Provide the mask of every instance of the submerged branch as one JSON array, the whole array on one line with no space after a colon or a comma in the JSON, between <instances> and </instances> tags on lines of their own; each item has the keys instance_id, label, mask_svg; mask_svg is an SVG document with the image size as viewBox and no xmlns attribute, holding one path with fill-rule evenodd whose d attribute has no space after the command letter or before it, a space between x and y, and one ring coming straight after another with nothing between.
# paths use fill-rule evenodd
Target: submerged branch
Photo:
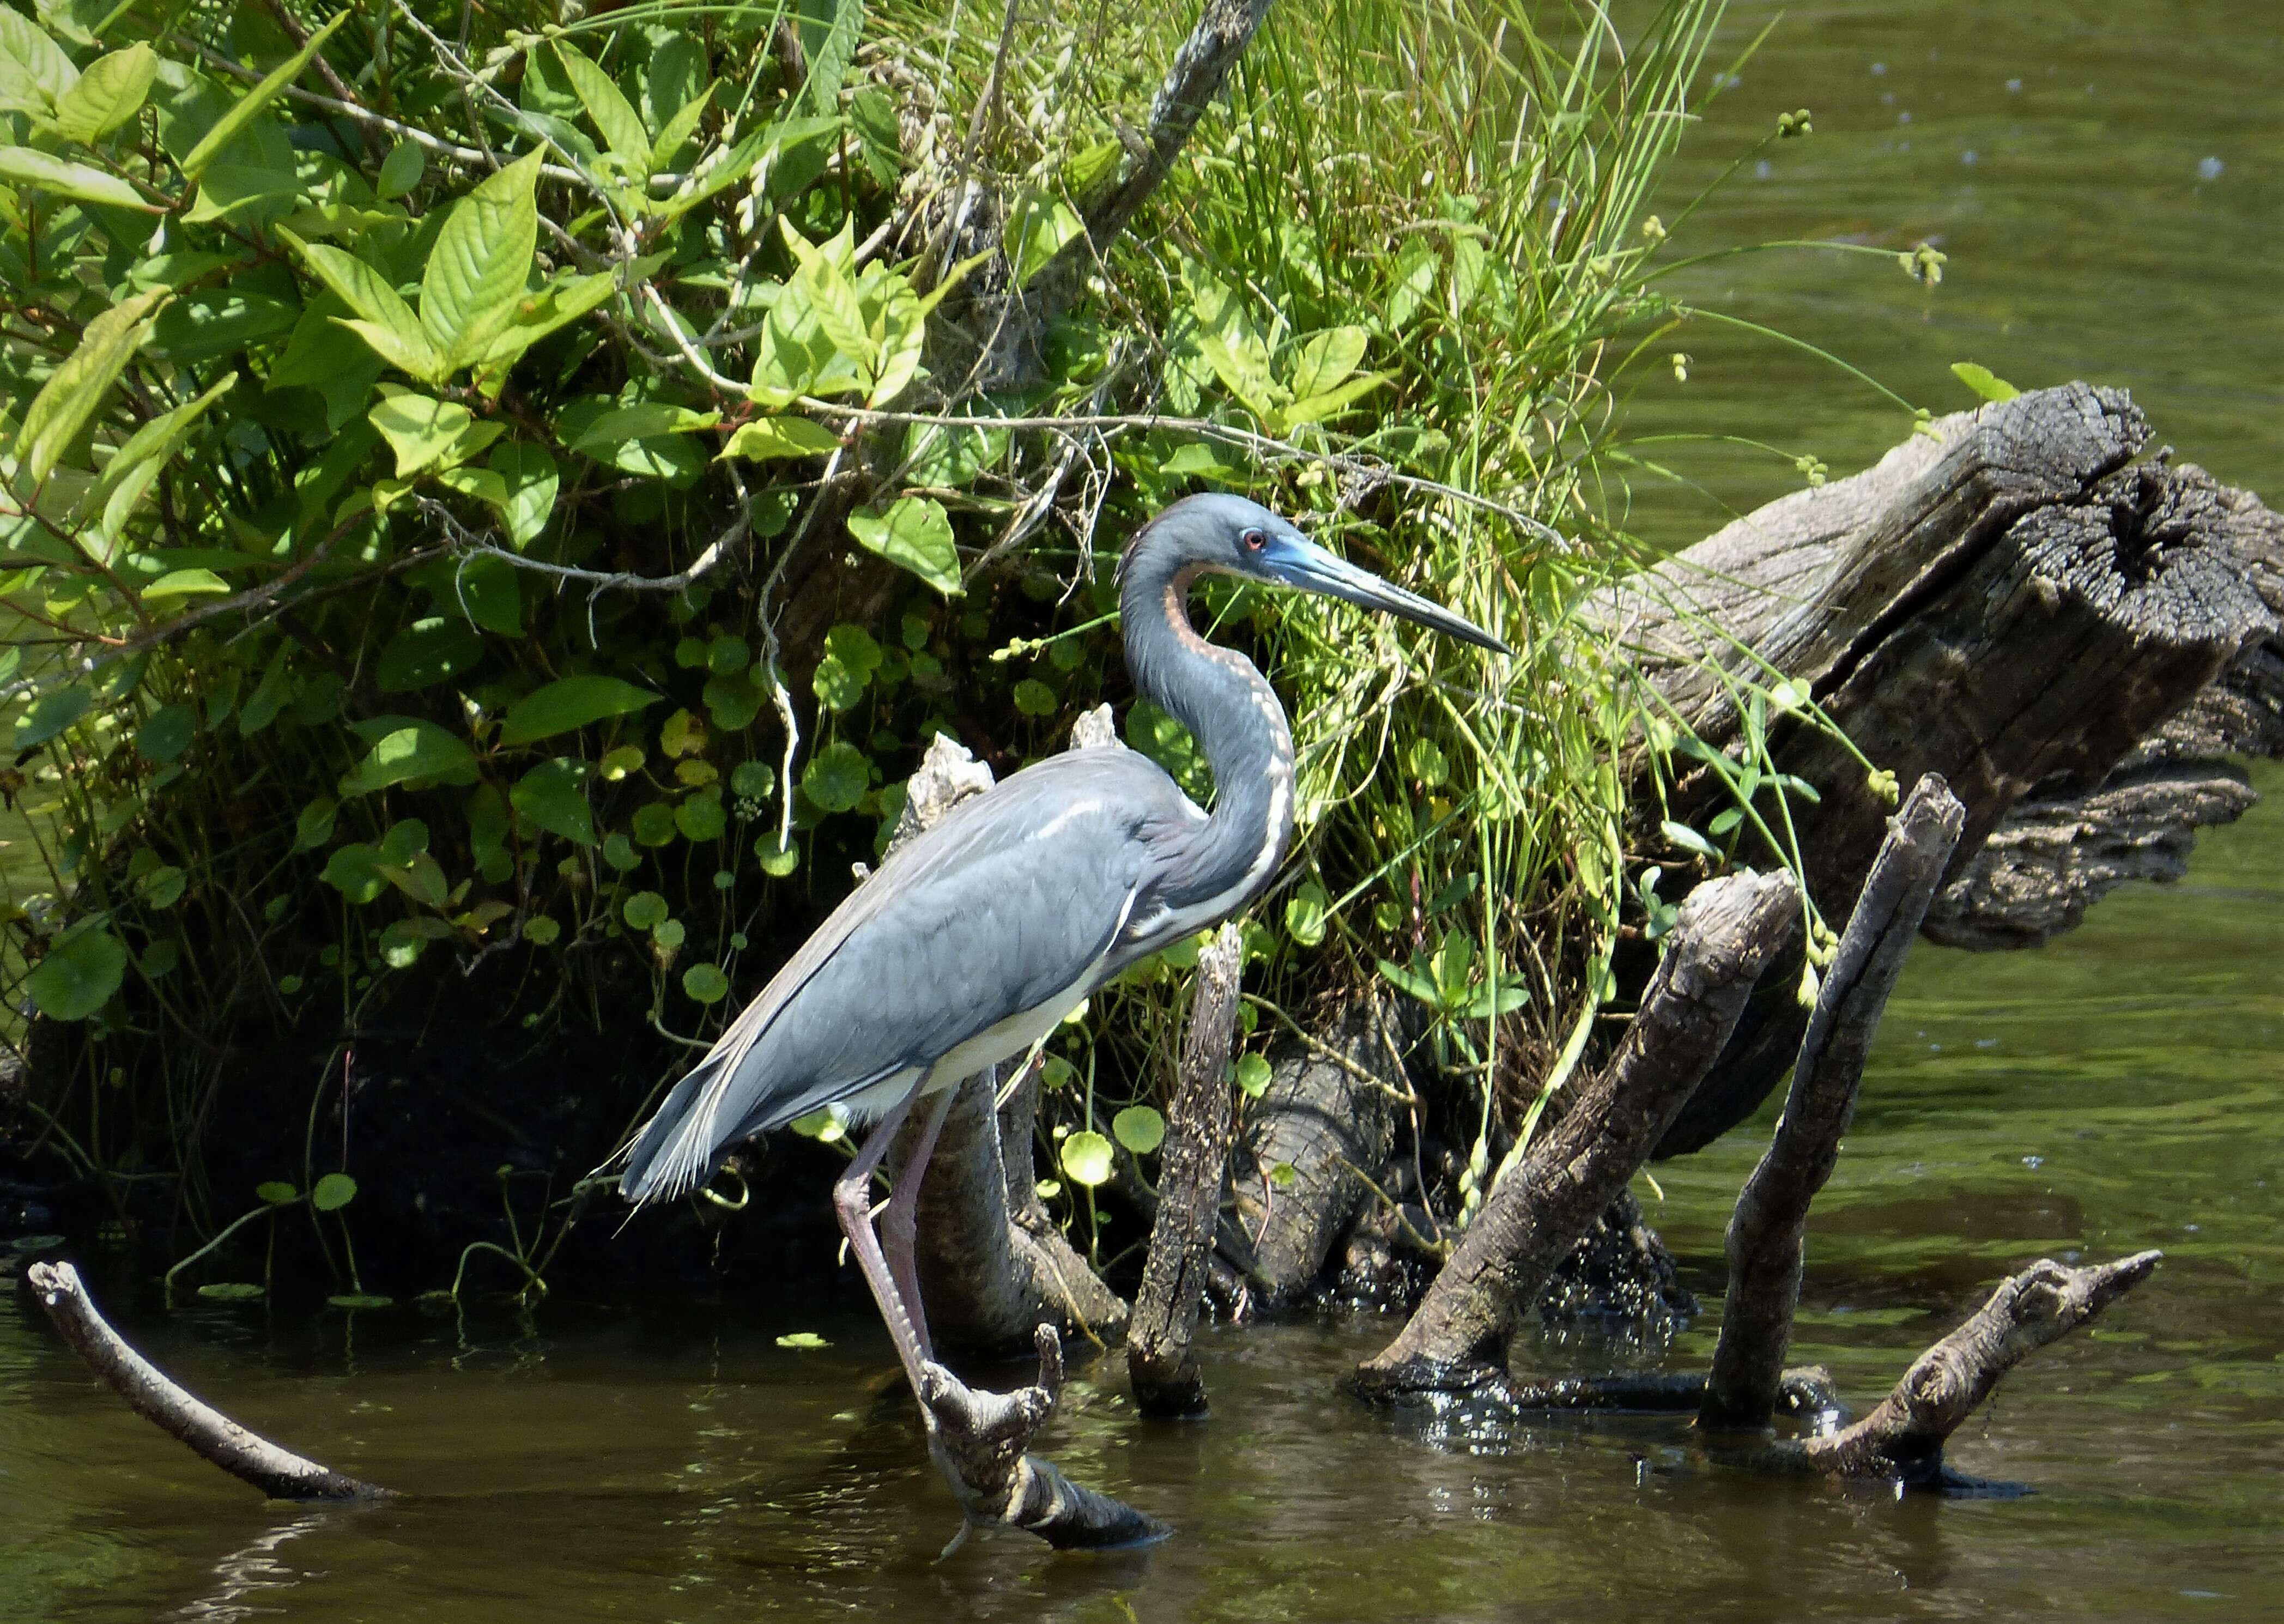
<instances>
[{"instance_id":1,"label":"submerged branch","mask_svg":"<svg viewBox=\"0 0 2284 1624\"><path fill-rule=\"evenodd\" d=\"M1229 1062L1236 1020L1242 961L1242 938L1234 924L1224 924L1211 944L1201 952L1177 1084L1160 1166L1159 1202L1128 1336L1130 1375L1138 1405L1147 1415L1184 1418L1205 1416L1208 1398L1193 1347L1229 1162L1232 1128Z\"/></svg>"},{"instance_id":2,"label":"submerged branch","mask_svg":"<svg viewBox=\"0 0 2284 1624\"><path fill-rule=\"evenodd\" d=\"M1939 777L1928 774L1914 786L1875 859L1822 984L1795 1065L1791 1093L1769 1148L1742 1189L1726 1235L1730 1275L1718 1341L1706 1385L1700 1425L1713 1428L1759 1428L1775 1404L1799 1293L1809 1206L1836 1166L1841 1138L1852 1119L1863 1068L1883 1010L1964 825L1964 808Z\"/></svg>"},{"instance_id":3,"label":"submerged branch","mask_svg":"<svg viewBox=\"0 0 2284 1624\"><path fill-rule=\"evenodd\" d=\"M394 1491L334 1471L262 1438L199 1400L138 1354L103 1319L70 1263L34 1263L26 1275L60 1334L107 1386L135 1410L205 1459L272 1498L289 1501L363 1500L393 1496Z\"/></svg>"}]
</instances>

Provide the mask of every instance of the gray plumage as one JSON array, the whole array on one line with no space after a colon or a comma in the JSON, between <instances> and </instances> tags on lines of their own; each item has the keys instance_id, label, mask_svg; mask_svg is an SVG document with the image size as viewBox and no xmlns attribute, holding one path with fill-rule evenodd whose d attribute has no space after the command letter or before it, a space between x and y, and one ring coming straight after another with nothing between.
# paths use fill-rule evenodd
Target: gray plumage
<instances>
[{"instance_id":1,"label":"gray plumage","mask_svg":"<svg viewBox=\"0 0 2284 1624\"><path fill-rule=\"evenodd\" d=\"M1049 758L956 807L935 827L906 845L837 908L661 1106L628 1150L620 1188L635 1203L669 1197L701 1183L730 1145L841 1101L868 1118L1029 1049L1084 996L1143 956L1235 912L1271 881L1292 834L1294 749L1283 711L1268 683L1241 654L1206 644L1189 625L1182 601L1197 574L1212 570L1315 591L1398 613L1487 647L1505 646L1466 621L1332 558L1267 510L1232 496L1207 496L1175 504L1137 536L1121 566L1121 605L1126 658L1136 686L1189 726L1212 764L1217 791L1209 817L1155 764L1131 751L1087 750Z\"/></svg>"}]
</instances>

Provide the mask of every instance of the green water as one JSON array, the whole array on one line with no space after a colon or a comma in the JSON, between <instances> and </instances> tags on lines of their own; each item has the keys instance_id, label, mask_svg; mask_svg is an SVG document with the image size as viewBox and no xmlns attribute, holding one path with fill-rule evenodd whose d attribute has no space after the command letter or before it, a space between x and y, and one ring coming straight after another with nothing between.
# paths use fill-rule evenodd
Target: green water
<instances>
[{"instance_id":1,"label":"green water","mask_svg":"<svg viewBox=\"0 0 2284 1624\"><path fill-rule=\"evenodd\" d=\"M1695 1463L1673 1425L1644 1419L1435 1430L1361 1410L1336 1382L1396 1329L1371 1319L1208 1334L1212 1422L1174 1428L1138 1424L1111 1362L1081 1371L1047 1444L1070 1472L1169 1519L1178 1535L1152 1553L1063 1559L1012 1535L933 1563L955 1521L869 1316L787 1322L761 1302L636 1316L557 1301L529 1320L387 1314L281 1319L237 1308L121 1316L153 1355L245 1420L410 1497L347 1512L264 1505L159 1436L90 1383L20 1299L0 1309L0 1620L440 1620L851 1619L1308 1620L2272 1619L2284 1595L2284 771L2252 817L2202 841L2188 883L2118 894L2045 952L1993 958L1920 950L1881 1034L1858 1122L1813 1228L1798 1355L1826 1362L1861 1403L2007 1271L2038 1255L2101 1257L2160 1245L2169 1261L2105 1322L2025 1364L1954 1445L1961 1470L2036 1487L2030 1497L1938 1502L1737 1476ZM1920 402L1964 404L1944 367L1972 358L2026 386L2080 375L2129 385L2182 452L2276 497L2284 432L2283 240L2284 26L2272 0L2119 8L1910 4L1797 8L1687 149L1686 182L1794 105L1814 107L1817 129L1699 217L1703 243L1853 230L1886 244L1936 237L1952 262L1933 296L1875 262L1781 258L1698 279L1693 296L1843 350ZM1699 326L1676 341L1696 358L1688 384L1650 383L1631 419L1644 433L1713 426L1852 469L1903 433L1902 414L1842 377ZM1678 541L1788 486L1791 467L1731 448L1664 448L1694 485L1645 493L1644 527ZM1716 1301L1720 1223L1757 1146L1751 1130L1662 1173L1658 1222ZM1524 1348L1523 1362L1553 1370L1705 1361L1710 1317L1664 1350L1578 1339ZM822 1353L776 1347L794 1328L832 1339ZM1768 14L1754 5L1732 21L1740 43Z\"/></svg>"}]
</instances>

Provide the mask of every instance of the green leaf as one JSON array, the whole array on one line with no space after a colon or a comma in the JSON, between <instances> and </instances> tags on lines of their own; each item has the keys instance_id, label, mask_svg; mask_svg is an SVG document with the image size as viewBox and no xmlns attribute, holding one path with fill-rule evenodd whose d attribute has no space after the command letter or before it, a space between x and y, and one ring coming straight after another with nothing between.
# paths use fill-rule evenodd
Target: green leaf
<instances>
[{"instance_id":1,"label":"green leaf","mask_svg":"<svg viewBox=\"0 0 2284 1624\"><path fill-rule=\"evenodd\" d=\"M1661 823L1662 832L1670 842L1700 856L1718 860L1721 854L1713 844L1690 825L1668 818Z\"/></svg>"},{"instance_id":2,"label":"green leaf","mask_svg":"<svg viewBox=\"0 0 2284 1624\"><path fill-rule=\"evenodd\" d=\"M717 965L710 963L694 964L684 972L682 981L684 992L696 1002L708 1005L720 1002L730 992L730 984L727 977Z\"/></svg>"},{"instance_id":3,"label":"green leaf","mask_svg":"<svg viewBox=\"0 0 2284 1624\"><path fill-rule=\"evenodd\" d=\"M510 322L498 332L473 363L480 371L490 371L510 364L532 345L606 301L617 289L617 274L608 271L577 277L561 276L519 301Z\"/></svg>"},{"instance_id":4,"label":"green leaf","mask_svg":"<svg viewBox=\"0 0 2284 1624\"><path fill-rule=\"evenodd\" d=\"M187 596L227 594L231 589L228 584L211 570L204 568L188 568L168 572L141 589L139 597L145 603Z\"/></svg>"},{"instance_id":5,"label":"green leaf","mask_svg":"<svg viewBox=\"0 0 2284 1624\"><path fill-rule=\"evenodd\" d=\"M245 1301L258 1300L266 1295L266 1289L259 1284L244 1282L214 1282L201 1284L198 1289L198 1295L204 1300L222 1301Z\"/></svg>"},{"instance_id":6,"label":"green leaf","mask_svg":"<svg viewBox=\"0 0 2284 1624\"><path fill-rule=\"evenodd\" d=\"M477 663L485 652L482 640L467 621L457 618L432 617L415 621L391 637L383 647L374 667L377 688L387 693L411 691L447 680Z\"/></svg>"},{"instance_id":7,"label":"green leaf","mask_svg":"<svg viewBox=\"0 0 2284 1624\"><path fill-rule=\"evenodd\" d=\"M1092 1188L1107 1183L1111 1176L1115 1159L1111 1142L1094 1131L1083 1130L1068 1135L1060 1146L1060 1158L1064 1173L1076 1183Z\"/></svg>"},{"instance_id":8,"label":"green leaf","mask_svg":"<svg viewBox=\"0 0 2284 1624\"><path fill-rule=\"evenodd\" d=\"M868 550L912 573L947 597L961 595L958 561L948 516L940 504L930 498L899 498L883 513L863 508L849 514L849 531Z\"/></svg>"},{"instance_id":9,"label":"green leaf","mask_svg":"<svg viewBox=\"0 0 2284 1624\"><path fill-rule=\"evenodd\" d=\"M837 0L829 30L811 52L808 92L811 106L819 113L829 114L837 110L839 94L857 46L864 12L864 0Z\"/></svg>"},{"instance_id":10,"label":"green leaf","mask_svg":"<svg viewBox=\"0 0 2284 1624\"><path fill-rule=\"evenodd\" d=\"M527 919L522 927L522 936L525 941L536 946L548 946L559 939L561 929L560 923L551 917L543 915Z\"/></svg>"},{"instance_id":11,"label":"green leaf","mask_svg":"<svg viewBox=\"0 0 2284 1624\"><path fill-rule=\"evenodd\" d=\"M809 418L796 416L755 418L738 427L716 458L735 457L755 460L797 457L829 454L839 447L841 441L832 431Z\"/></svg>"},{"instance_id":12,"label":"green leaf","mask_svg":"<svg viewBox=\"0 0 2284 1624\"><path fill-rule=\"evenodd\" d=\"M135 738L137 753L152 762L163 763L176 760L188 749L196 731L197 712L192 705L176 702L156 709L139 727Z\"/></svg>"},{"instance_id":13,"label":"green leaf","mask_svg":"<svg viewBox=\"0 0 2284 1624\"><path fill-rule=\"evenodd\" d=\"M570 449L602 461L611 461L622 448L635 442L663 435L692 433L716 426L719 420L719 412L702 412L673 403L649 402L605 410L584 426L569 441Z\"/></svg>"},{"instance_id":14,"label":"green leaf","mask_svg":"<svg viewBox=\"0 0 2284 1624\"><path fill-rule=\"evenodd\" d=\"M347 1173L334 1172L319 1177L311 1190L311 1204L320 1212L337 1211L349 1204L357 1196L357 1182Z\"/></svg>"},{"instance_id":15,"label":"green leaf","mask_svg":"<svg viewBox=\"0 0 2284 1624\"><path fill-rule=\"evenodd\" d=\"M1988 369L1976 363L1962 362L1952 364L1950 370L1964 385L1986 402L1999 402L2017 397L2022 392L2018 387L1998 377Z\"/></svg>"},{"instance_id":16,"label":"green leaf","mask_svg":"<svg viewBox=\"0 0 2284 1624\"><path fill-rule=\"evenodd\" d=\"M778 831L773 828L765 831L756 838L754 847L755 855L764 874L773 878L783 878L794 872L799 863L799 849L794 846L779 844Z\"/></svg>"},{"instance_id":17,"label":"green leaf","mask_svg":"<svg viewBox=\"0 0 2284 1624\"><path fill-rule=\"evenodd\" d=\"M381 931L379 940L383 963L392 969L404 969L417 961L431 941L451 936L453 928L441 918L419 917L395 920Z\"/></svg>"},{"instance_id":18,"label":"green leaf","mask_svg":"<svg viewBox=\"0 0 2284 1624\"><path fill-rule=\"evenodd\" d=\"M870 785L869 763L863 753L846 741L834 741L815 753L802 769L802 789L819 809L831 814L854 809Z\"/></svg>"},{"instance_id":19,"label":"green leaf","mask_svg":"<svg viewBox=\"0 0 2284 1624\"><path fill-rule=\"evenodd\" d=\"M311 35L305 45L293 57L265 77L228 110L180 161L178 167L188 178L196 181L223 151L244 132L269 103L280 96L302 72L333 33L346 21L350 12L344 9Z\"/></svg>"},{"instance_id":20,"label":"green leaf","mask_svg":"<svg viewBox=\"0 0 2284 1624\"><path fill-rule=\"evenodd\" d=\"M478 424L465 406L411 391L403 391L390 395L373 407L367 417L395 450L396 479L408 480L438 464L451 465L466 460L503 432L503 426L492 423Z\"/></svg>"},{"instance_id":21,"label":"green leaf","mask_svg":"<svg viewBox=\"0 0 2284 1624\"><path fill-rule=\"evenodd\" d=\"M0 145L0 181L18 187L34 187L84 202L129 208L153 214L163 212L163 205L153 203L127 181L85 164L66 160L21 145Z\"/></svg>"},{"instance_id":22,"label":"green leaf","mask_svg":"<svg viewBox=\"0 0 2284 1624\"><path fill-rule=\"evenodd\" d=\"M66 140L90 144L132 119L142 106L156 74L158 59L147 44L138 43L124 50L106 54L90 64L58 104L55 122Z\"/></svg>"},{"instance_id":23,"label":"green leaf","mask_svg":"<svg viewBox=\"0 0 2284 1624\"><path fill-rule=\"evenodd\" d=\"M420 145L403 140L394 146L382 162L374 188L376 196L384 200L391 200L406 195L418 184L425 172L426 156Z\"/></svg>"},{"instance_id":24,"label":"green leaf","mask_svg":"<svg viewBox=\"0 0 2284 1624\"><path fill-rule=\"evenodd\" d=\"M1322 886L1312 880L1297 886L1285 910L1284 923L1287 933L1298 945L1313 948L1323 941L1326 927L1328 898Z\"/></svg>"},{"instance_id":25,"label":"green leaf","mask_svg":"<svg viewBox=\"0 0 2284 1624\"><path fill-rule=\"evenodd\" d=\"M1147 1105L1137 1105L1121 1111L1113 1118L1112 1131L1119 1144L1138 1156L1150 1154L1158 1149L1166 1137L1166 1122L1161 1113Z\"/></svg>"},{"instance_id":26,"label":"green leaf","mask_svg":"<svg viewBox=\"0 0 2284 1624\"><path fill-rule=\"evenodd\" d=\"M861 700L865 685L864 677L854 671L836 654L828 652L812 673L811 686L819 701L834 713L846 712Z\"/></svg>"},{"instance_id":27,"label":"green leaf","mask_svg":"<svg viewBox=\"0 0 2284 1624\"><path fill-rule=\"evenodd\" d=\"M648 168L653 173L670 169L676 157L694 134L716 88L717 82L709 84L666 121L651 149Z\"/></svg>"},{"instance_id":28,"label":"green leaf","mask_svg":"<svg viewBox=\"0 0 2284 1624\"><path fill-rule=\"evenodd\" d=\"M1045 267L1065 246L1083 233L1084 227L1076 211L1060 199L1032 190L1019 195L1002 238L1012 246L1010 259L1013 285L1020 288Z\"/></svg>"},{"instance_id":29,"label":"green leaf","mask_svg":"<svg viewBox=\"0 0 2284 1624\"><path fill-rule=\"evenodd\" d=\"M386 363L427 383L440 383L448 370L416 314L379 272L351 254L326 245L308 243L281 225L278 232L296 249L318 279L356 315L356 319L335 318L343 326L358 334Z\"/></svg>"},{"instance_id":30,"label":"green leaf","mask_svg":"<svg viewBox=\"0 0 2284 1624\"><path fill-rule=\"evenodd\" d=\"M768 795L775 786L775 771L769 763L759 761L748 761L738 764L730 777L731 792L741 799L757 800Z\"/></svg>"},{"instance_id":31,"label":"green leaf","mask_svg":"<svg viewBox=\"0 0 2284 1624\"><path fill-rule=\"evenodd\" d=\"M525 547L543 535L552 516L560 487L559 470L545 448L528 442L512 441L496 446L488 460L489 468L502 478L508 496L500 508L502 521L517 548Z\"/></svg>"},{"instance_id":32,"label":"green leaf","mask_svg":"<svg viewBox=\"0 0 2284 1624\"><path fill-rule=\"evenodd\" d=\"M1315 333L1301 345L1291 371L1288 386L1296 402L1323 394L1348 379L1360 364L1367 345L1367 333L1362 326L1342 325Z\"/></svg>"},{"instance_id":33,"label":"green leaf","mask_svg":"<svg viewBox=\"0 0 2284 1624\"><path fill-rule=\"evenodd\" d=\"M664 897L657 892L643 891L628 897L622 905L622 916L629 927L643 931L652 930L669 917L669 908Z\"/></svg>"},{"instance_id":34,"label":"green leaf","mask_svg":"<svg viewBox=\"0 0 2284 1624\"><path fill-rule=\"evenodd\" d=\"M670 843L677 837L672 806L654 800L637 808L631 818L631 829L634 839L645 846L661 847Z\"/></svg>"},{"instance_id":35,"label":"green leaf","mask_svg":"<svg viewBox=\"0 0 2284 1624\"><path fill-rule=\"evenodd\" d=\"M1058 707L1058 697L1053 690L1044 683L1035 678L1027 678L1014 684L1011 696L1018 712L1027 716L1042 717L1052 714Z\"/></svg>"},{"instance_id":36,"label":"green leaf","mask_svg":"<svg viewBox=\"0 0 2284 1624\"><path fill-rule=\"evenodd\" d=\"M464 785L474 783L478 776L476 759L465 742L433 722L416 721L383 735L358 767L340 781L340 792L345 798L355 798L409 782L441 782Z\"/></svg>"},{"instance_id":37,"label":"green leaf","mask_svg":"<svg viewBox=\"0 0 2284 1624\"><path fill-rule=\"evenodd\" d=\"M645 179L651 172L652 141L637 113L614 80L575 48L558 39L554 47L571 86L598 131L636 180Z\"/></svg>"},{"instance_id":38,"label":"green leaf","mask_svg":"<svg viewBox=\"0 0 2284 1624\"><path fill-rule=\"evenodd\" d=\"M375 902L389 885L382 871L380 856L372 847L361 842L351 842L336 848L330 855L319 878L339 890L351 903L361 906Z\"/></svg>"},{"instance_id":39,"label":"green leaf","mask_svg":"<svg viewBox=\"0 0 2284 1624\"><path fill-rule=\"evenodd\" d=\"M23 986L46 1018L62 1021L82 1020L98 1012L118 990L129 963L129 951L120 941L101 926L88 923L62 934L25 977Z\"/></svg>"},{"instance_id":40,"label":"green leaf","mask_svg":"<svg viewBox=\"0 0 2284 1624\"><path fill-rule=\"evenodd\" d=\"M591 810L586 799L581 776L569 762L551 759L534 765L509 792L509 800L516 811L537 827L585 847L598 844Z\"/></svg>"},{"instance_id":41,"label":"green leaf","mask_svg":"<svg viewBox=\"0 0 2284 1624\"><path fill-rule=\"evenodd\" d=\"M151 420L136 432L107 463L82 505L82 511L101 505L103 530L114 537L145 495L160 472L209 406L236 386L239 375L233 371L226 374L197 397Z\"/></svg>"},{"instance_id":42,"label":"green leaf","mask_svg":"<svg viewBox=\"0 0 2284 1624\"><path fill-rule=\"evenodd\" d=\"M814 1350L831 1347L830 1342L817 1333L807 1331L797 1331L777 1337L775 1340L777 1346L790 1349Z\"/></svg>"},{"instance_id":43,"label":"green leaf","mask_svg":"<svg viewBox=\"0 0 2284 1624\"><path fill-rule=\"evenodd\" d=\"M6 76L0 83L0 110L12 110L42 115L68 93L77 74L68 57L44 29L12 7L0 7L0 73Z\"/></svg>"},{"instance_id":44,"label":"green leaf","mask_svg":"<svg viewBox=\"0 0 2284 1624\"><path fill-rule=\"evenodd\" d=\"M549 683L512 705L505 714L499 739L504 746L527 744L616 716L630 714L659 701L661 696L614 677L592 675L564 678Z\"/></svg>"},{"instance_id":45,"label":"green leaf","mask_svg":"<svg viewBox=\"0 0 2284 1624\"><path fill-rule=\"evenodd\" d=\"M150 314L170 295L155 290L122 301L89 321L82 337L25 410L15 444L25 480L34 488L43 482L100 407L109 391L151 329Z\"/></svg>"},{"instance_id":46,"label":"green leaf","mask_svg":"<svg viewBox=\"0 0 2284 1624\"><path fill-rule=\"evenodd\" d=\"M1375 960L1380 974L1391 984L1411 997L1432 1006L1439 1002L1439 989L1430 973L1423 973L1415 957L1414 967L1400 967L1385 959Z\"/></svg>"},{"instance_id":47,"label":"green leaf","mask_svg":"<svg viewBox=\"0 0 2284 1624\"><path fill-rule=\"evenodd\" d=\"M93 707L93 693L85 684L73 684L39 696L27 708L17 721L11 747L19 751L47 742L85 717Z\"/></svg>"},{"instance_id":48,"label":"green leaf","mask_svg":"<svg viewBox=\"0 0 2284 1624\"><path fill-rule=\"evenodd\" d=\"M334 831L339 803L331 797L320 796L305 806L297 816L294 851L315 850L332 839Z\"/></svg>"},{"instance_id":49,"label":"green leaf","mask_svg":"<svg viewBox=\"0 0 2284 1624\"><path fill-rule=\"evenodd\" d=\"M279 1181L270 1181L256 1185L254 1192L259 1199L270 1206L280 1206L296 1202L301 1198L301 1192L293 1183Z\"/></svg>"},{"instance_id":50,"label":"green leaf","mask_svg":"<svg viewBox=\"0 0 2284 1624\"><path fill-rule=\"evenodd\" d=\"M720 839L726 830L727 816L718 787L708 787L686 798L677 807L675 814L677 827L688 840L700 843Z\"/></svg>"},{"instance_id":51,"label":"green leaf","mask_svg":"<svg viewBox=\"0 0 2284 1624\"><path fill-rule=\"evenodd\" d=\"M1256 1053L1247 1053L1240 1058L1235 1067L1235 1080L1240 1089L1250 1098L1258 1099L1264 1095L1272 1075L1271 1068L1266 1058Z\"/></svg>"},{"instance_id":52,"label":"green leaf","mask_svg":"<svg viewBox=\"0 0 2284 1624\"><path fill-rule=\"evenodd\" d=\"M350 1310L387 1308L394 1305L394 1299L386 1295L361 1292L331 1293L326 1299L327 1304L332 1307Z\"/></svg>"},{"instance_id":53,"label":"green leaf","mask_svg":"<svg viewBox=\"0 0 2284 1624\"><path fill-rule=\"evenodd\" d=\"M536 149L478 184L451 209L429 253L421 284L420 320L431 345L442 355L447 372L474 361L515 314L532 262L538 226L533 191L544 149Z\"/></svg>"}]
</instances>

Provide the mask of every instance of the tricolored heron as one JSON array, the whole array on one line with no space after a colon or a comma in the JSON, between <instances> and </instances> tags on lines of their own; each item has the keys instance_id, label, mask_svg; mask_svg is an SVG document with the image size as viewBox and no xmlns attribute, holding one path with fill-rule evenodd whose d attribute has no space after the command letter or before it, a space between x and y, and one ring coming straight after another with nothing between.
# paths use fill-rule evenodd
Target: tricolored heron
<instances>
[{"instance_id":1,"label":"tricolored heron","mask_svg":"<svg viewBox=\"0 0 2284 1624\"><path fill-rule=\"evenodd\" d=\"M953 808L938 824L896 851L828 917L668 1097L628 1149L621 1191L637 1206L696 1187L733 1144L839 1103L853 1120L877 1122L833 1193L837 1214L916 1392L932 1350L917 1287L913 1213L926 1165L958 1084L988 1066L1027 1052L1092 992L1141 958L1236 913L1271 882L1293 832L1295 756L1287 719L1271 687L1242 654L1208 644L1189 623L1185 598L1198 576L1211 572L1327 596L1404 617L1489 650L1509 652L1499 640L1462 618L1331 555L1267 509L1232 495L1203 495L1177 502L1136 535L1122 561L1120 597L1125 657L1135 687L1187 725L1209 761L1216 789L1208 816L1153 761L1130 750L1080 750L1045 759ZM873 1229L869 1182L918 1097L934 1096L925 1128Z\"/></svg>"}]
</instances>

